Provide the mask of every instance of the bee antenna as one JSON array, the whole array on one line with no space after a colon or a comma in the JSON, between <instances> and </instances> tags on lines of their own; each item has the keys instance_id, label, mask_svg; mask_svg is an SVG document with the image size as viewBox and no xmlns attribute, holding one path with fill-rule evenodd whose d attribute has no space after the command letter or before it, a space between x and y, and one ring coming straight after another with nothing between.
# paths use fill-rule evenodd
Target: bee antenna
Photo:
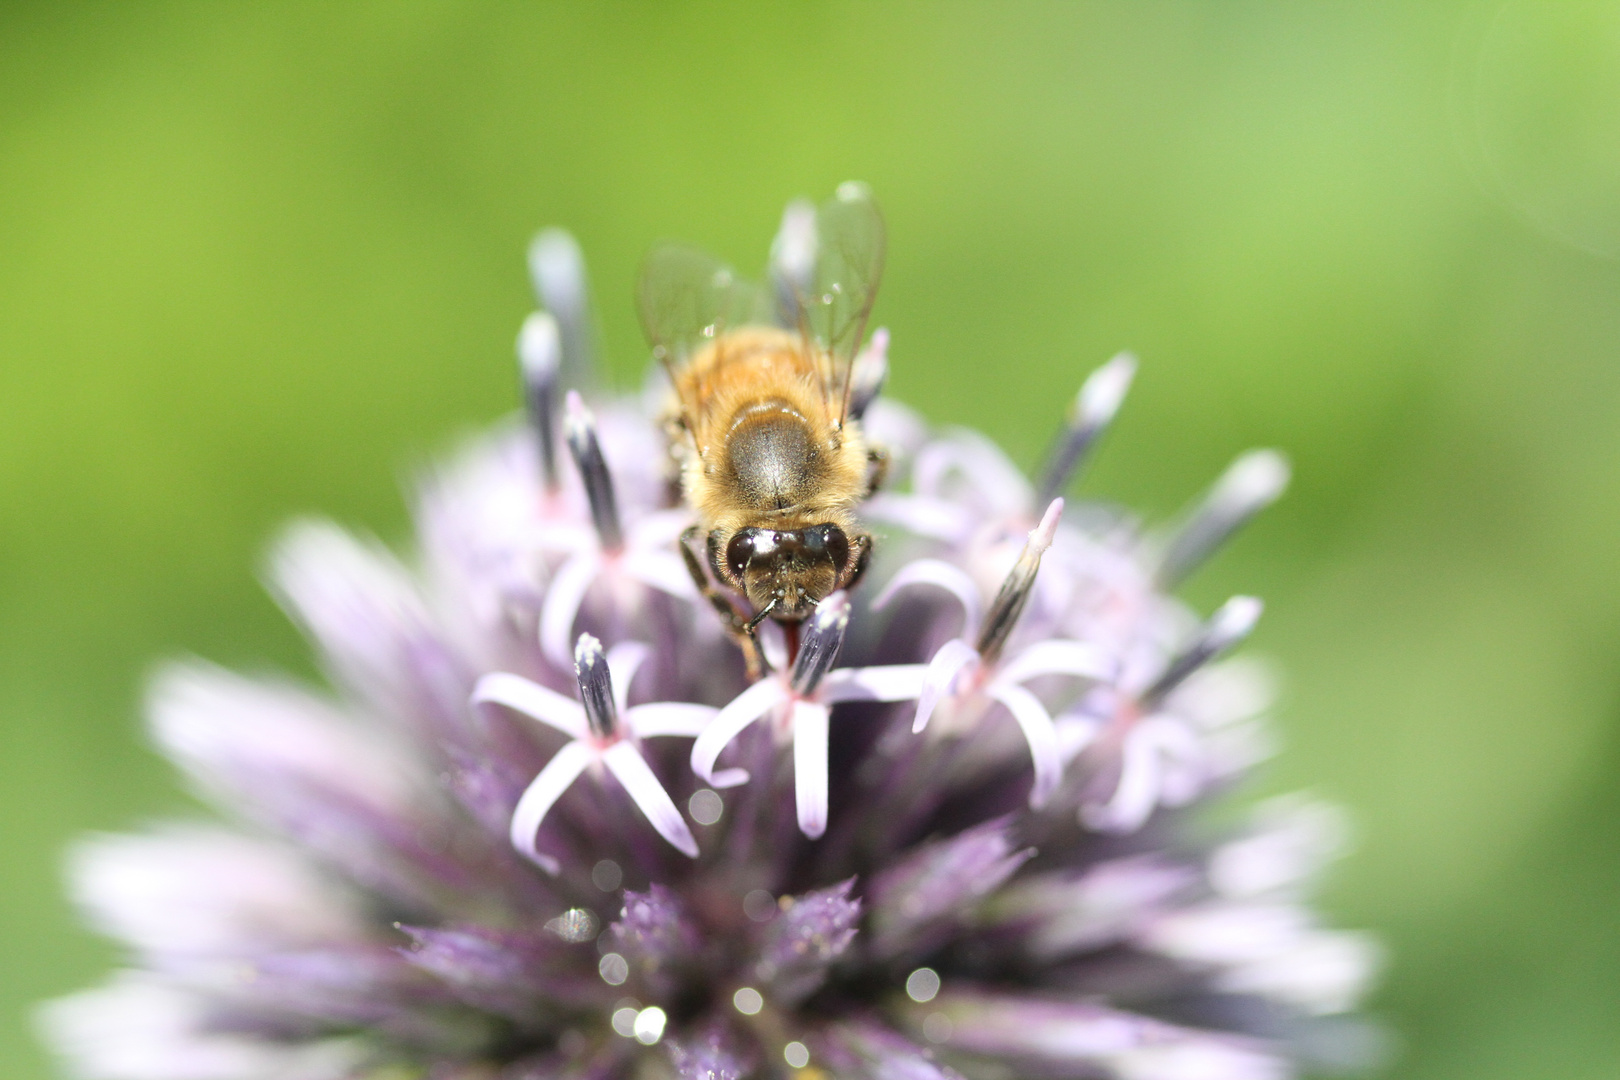
<instances>
[{"instance_id":1,"label":"bee antenna","mask_svg":"<svg viewBox=\"0 0 1620 1080\"><path fill-rule=\"evenodd\" d=\"M754 632L757 628L769 614L778 604L778 598L773 598L770 602L749 621L747 625L750 633Z\"/></svg>"}]
</instances>

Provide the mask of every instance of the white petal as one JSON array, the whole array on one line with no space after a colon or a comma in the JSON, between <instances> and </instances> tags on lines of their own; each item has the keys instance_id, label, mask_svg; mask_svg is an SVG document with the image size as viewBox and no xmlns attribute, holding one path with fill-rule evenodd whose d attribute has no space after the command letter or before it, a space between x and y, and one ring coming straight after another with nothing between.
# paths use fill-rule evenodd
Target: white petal
<instances>
[{"instance_id":1,"label":"white petal","mask_svg":"<svg viewBox=\"0 0 1620 1080\"><path fill-rule=\"evenodd\" d=\"M978 587L967 573L955 566L941 560L924 558L912 561L901 568L872 602L873 610L881 610L900 589L921 584L934 585L951 593L962 605L964 621L960 637L969 640L976 638L982 616L982 601Z\"/></svg>"},{"instance_id":2,"label":"white petal","mask_svg":"<svg viewBox=\"0 0 1620 1080\"><path fill-rule=\"evenodd\" d=\"M315 791L336 794L371 811L415 820L431 802L432 786L417 760L386 731L293 684L248 678L198 662L174 665L158 675L149 694L148 710L152 733L160 749L212 797L248 812L277 821L305 806Z\"/></svg>"},{"instance_id":3,"label":"white petal","mask_svg":"<svg viewBox=\"0 0 1620 1080\"><path fill-rule=\"evenodd\" d=\"M929 496L885 492L875 496L862 506L862 518L893 523L919 536L955 543L960 541L972 530L973 522L972 517L954 503Z\"/></svg>"},{"instance_id":4,"label":"white petal","mask_svg":"<svg viewBox=\"0 0 1620 1080\"><path fill-rule=\"evenodd\" d=\"M645 585L681 599L696 599L698 595L690 573L683 559L672 551L662 550L631 550L621 557L619 564L625 574Z\"/></svg>"},{"instance_id":5,"label":"white petal","mask_svg":"<svg viewBox=\"0 0 1620 1080\"><path fill-rule=\"evenodd\" d=\"M496 672L481 677L475 687L471 699L472 705L497 704L510 708L550 726L575 739L584 739L589 734L583 708L579 703L523 677L508 673Z\"/></svg>"},{"instance_id":6,"label":"white petal","mask_svg":"<svg viewBox=\"0 0 1620 1080\"><path fill-rule=\"evenodd\" d=\"M46 1003L38 1015L43 1034L52 1043L73 1075L102 1080L335 1080L356 1075L367 1055L359 1041L339 1037L307 1041L276 1041L220 1031L212 1021L217 1004L204 995L187 991L148 972L116 972L109 984Z\"/></svg>"},{"instance_id":7,"label":"white petal","mask_svg":"<svg viewBox=\"0 0 1620 1080\"><path fill-rule=\"evenodd\" d=\"M1041 808L1056 790L1062 780L1062 762L1056 729L1046 709L1036 697L1022 687L997 679L986 688L986 693L1005 705L1019 725L1030 749L1034 772L1034 780L1030 794L1030 806L1035 809Z\"/></svg>"},{"instance_id":8,"label":"white petal","mask_svg":"<svg viewBox=\"0 0 1620 1080\"><path fill-rule=\"evenodd\" d=\"M1138 944L1150 950L1189 963L1222 967L1242 965L1270 957L1290 955L1313 930L1310 911L1289 902L1234 903L1217 901L1168 911L1144 926L1138 935Z\"/></svg>"},{"instance_id":9,"label":"white petal","mask_svg":"<svg viewBox=\"0 0 1620 1080\"><path fill-rule=\"evenodd\" d=\"M1096 649L1085 643L1072 640L1045 640L1033 644L1001 666L998 678L1014 683L1021 683L1041 675L1056 674L1098 680L1107 679L1111 675L1110 667Z\"/></svg>"},{"instance_id":10,"label":"white petal","mask_svg":"<svg viewBox=\"0 0 1620 1080\"><path fill-rule=\"evenodd\" d=\"M621 641L608 650L607 657L616 707L621 714L626 711L630 689L639 668L651 652L650 647L640 642L632 641Z\"/></svg>"},{"instance_id":11,"label":"white petal","mask_svg":"<svg viewBox=\"0 0 1620 1080\"><path fill-rule=\"evenodd\" d=\"M966 480L972 496L978 496L993 515L1003 517L1027 513L1033 498L1032 489L1022 473L991 440L977 432L959 428L944 438L928 444L917 453L913 470L913 488L917 493L959 500L949 479L954 472Z\"/></svg>"},{"instance_id":12,"label":"white petal","mask_svg":"<svg viewBox=\"0 0 1620 1080\"><path fill-rule=\"evenodd\" d=\"M1288 951L1224 973L1215 980L1218 986L1236 993L1255 994L1279 1000L1318 1015L1329 1015L1353 1009L1368 989L1382 959L1378 943L1368 935L1341 931L1314 931L1305 935Z\"/></svg>"},{"instance_id":13,"label":"white petal","mask_svg":"<svg viewBox=\"0 0 1620 1080\"><path fill-rule=\"evenodd\" d=\"M729 769L716 773L714 767L719 754L738 734L770 709L787 699L788 693L778 678L768 677L751 686L726 705L697 738L692 748L691 767L699 777L716 786L729 787L748 781L748 773L741 769Z\"/></svg>"},{"instance_id":14,"label":"white petal","mask_svg":"<svg viewBox=\"0 0 1620 1080\"><path fill-rule=\"evenodd\" d=\"M271 586L286 610L318 640L342 674L361 690L385 702L396 700L402 678L409 675L409 642L429 635L429 621L410 573L379 542L355 536L330 522L306 521L293 524L275 545L270 562Z\"/></svg>"},{"instance_id":15,"label":"white petal","mask_svg":"<svg viewBox=\"0 0 1620 1080\"><path fill-rule=\"evenodd\" d=\"M525 790L517 805L511 822L510 839L515 848L555 876L561 867L556 860L536 850L536 837L543 819L557 800L596 757L596 751L584 741L574 741L567 744L552 758Z\"/></svg>"},{"instance_id":16,"label":"white petal","mask_svg":"<svg viewBox=\"0 0 1620 1080\"><path fill-rule=\"evenodd\" d=\"M1087 749L1104 733L1106 722L1096 717L1072 710L1054 719L1062 760L1066 765Z\"/></svg>"},{"instance_id":17,"label":"white petal","mask_svg":"<svg viewBox=\"0 0 1620 1080\"><path fill-rule=\"evenodd\" d=\"M961 639L953 639L942 645L928 665L918 699L917 711L913 731L923 731L940 699L952 694L958 675L969 665L977 665L980 659L978 652Z\"/></svg>"},{"instance_id":18,"label":"white petal","mask_svg":"<svg viewBox=\"0 0 1620 1080\"><path fill-rule=\"evenodd\" d=\"M819 684L817 699L829 704L845 701L866 701L893 702L917 699L921 692L928 666L919 664L836 669L828 673Z\"/></svg>"},{"instance_id":19,"label":"white petal","mask_svg":"<svg viewBox=\"0 0 1620 1080\"><path fill-rule=\"evenodd\" d=\"M880 396L871 403L862 421L863 433L869 442L888 447L896 460L905 461L911 459L916 449L928 439L927 425L917 413L889 398ZM866 509L864 505L861 513L866 516Z\"/></svg>"},{"instance_id":20,"label":"white petal","mask_svg":"<svg viewBox=\"0 0 1620 1080\"><path fill-rule=\"evenodd\" d=\"M548 518L537 524L525 523L524 529L531 529L535 547L543 551L573 555L592 552L598 547L599 539L593 527L589 523L561 522Z\"/></svg>"},{"instance_id":21,"label":"white petal","mask_svg":"<svg viewBox=\"0 0 1620 1080\"><path fill-rule=\"evenodd\" d=\"M795 703L793 719L793 742L795 773L795 792L798 822L803 834L812 839L818 838L825 832L828 809L828 707L817 703L801 701Z\"/></svg>"},{"instance_id":22,"label":"white petal","mask_svg":"<svg viewBox=\"0 0 1620 1080\"><path fill-rule=\"evenodd\" d=\"M630 730L639 738L666 736L697 737L718 716L719 710L709 706L690 703L660 702L631 707L622 714Z\"/></svg>"},{"instance_id":23,"label":"white petal","mask_svg":"<svg viewBox=\"0 0 1620 1080\"><path fill-rule=\"evenodd\" d=\"M1344 813L1340 808L1298 794L1270 798L1253 809L1254 832L1218 846L1208 860L1209 881L1218 893L1231 897L1251 897L1298 888L1345 850L1351 834Z\"/></svg>"},{"instance_id":24,"label":"white petal","mask_svg":"<svg viewBox=\"0 0 1620 1080\"><path fill-rule=\"evenodd\" d=\"M1112 1074L1120 1080L1290 1080L1297 1075L1289 1063L1263 1046L1229 1037L1188 1031L1177 1033L1175 1040L1139 1045L1111 1057Z\"/></svg>"},{"instance_id":25,"label":"white petal","mask_svg":"<svg viewBox=\"0 0 1620 1080\"><path fill-rule=\"evenodd\" d=\"M758 627L756 638L769 670L781 672L790 672L793 666L792 659L788 654L786 640L782 625L774 620L767 619Z\"/></svg>"},{"instance_id":26,"label":"white petal","mask_svg":"<svg viewBox=\"0 0 1620 1080\"><path fill-rule=\"evenodd\" d=\"M603 761L659 833L672 845L690 857L696 858L699 853L695 840L667 792L632 742L621 741L609 748L603 756Z\"/></svg>"},{"instance_id":27,"label":"white petal","mask_svg":"<svg viewBox=\"0 0 1620 1080\"><path fill-rule=\"evenodd\" d=\"M636 519L627 529L627 546L643 550L671 547L678 542L681 535L693 520L691 512L685 509L674 509L649 513ZM686 575L689 587L690 576Z\"/></svg>"},{"instance_id":28,"label":"white petal","mask_svg":"<svg viewBox=\"0 0 1620 1080\"><path fill-rule=\"evenodd\" d=\"M540 620L539 639L543 654L559 669L572 670L573 628L580 606L601 568L601 556L593 549L573 556L558 570L546 592Z\"/></svg>"},{"instance_id":29,"label":"white petal","mask_svg":"<svg viewBox=\"0 0 1620 1080\"><path fill-rule=\"evenodd\" d=\"M1157 746L1150 740L1139 739L1133 731L1125 740L1121 752L1123 756L1120 779L1114 792L1105 804L1081 806L1080 819L1085 825L1099 831L1114 833L1130 833L1141 827L1157 805L1159 793L1160 764Z\"/></svg>"},{"instance_id":30,"label":"white petal","mask_svg":"<svg viewBox=\"0 0 1620 1080\"><path fill-rule=\"evenodd\" d=\"M100 930L162 960L240 956L269 947L295 948L348 939L364 933L364 918L352 900L297 851L231 829L183 824L140 835L93 836L76 843L69 857L69 878L74 899Z\"/></svg>"},{"instance_id":31,"label":"white petal","mask_svg":"<svg viewBox=\"0 0 1620 1080\"><path fill-rule=\"evenodd\" d=\"M1156 750L1160 764L1159 800L1166 806L1178 806L1190 803L1201 791L1208 776L1202 742L1186 723L1170 716L1161 714L1142 721L1138 737L1150 741Z\"/></svg>"}]
</instances>

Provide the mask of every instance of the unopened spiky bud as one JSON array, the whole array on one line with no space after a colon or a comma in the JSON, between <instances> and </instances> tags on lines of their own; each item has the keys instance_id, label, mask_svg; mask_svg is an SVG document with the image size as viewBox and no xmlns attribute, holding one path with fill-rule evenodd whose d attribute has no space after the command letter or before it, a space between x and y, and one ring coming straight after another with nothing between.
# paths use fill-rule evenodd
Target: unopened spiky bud
<instances>
[{"instance_id":1,"label":"unopened spiky bud","mask_svg":"<svg viewBox=\"0 0 1620 1080\"><path fill-rule=\"evenodd\" d=\"M1290 478L1290 468L1286 457L1276 450L1260 449L1241 454L1225 471L1167 546L1160 562L1157 579L1165 586L1172 586L1183 580L1209 557L1234 533L1257 514L1277 500L1285 490Z\"/></svg>"},{"instance_id":2,"label":"unopened spiky bud","mask_svg":"<svg viewBox=\"0 0 1620 1080\"><path fill-rule=\"evenodd\" d=\"M1231 598L1209 618L1181 651L1173 656L1163 672L1142 696L1144 704L1158 703L1195 671L1243 641L1251 632L1263 610L1263 603L1255 597L1239 595Z\"/></svg>"},{"instance_id":3,"label":"unopened spiky bud","mask_svg":"<svg viewBox=\"0 0 1620 1080\"><path fill-rule=\"evenodd\" d=\"M594 365L593 329L588 287L583 254L575 238L566 230L550 227L537 235L528 249L528 263L534 289L541 306L555 317L560 333L562 362L569 381L577 384L589 377Z\"/></svg>"},{"instance_id":4,"label":"unopened spiky bud","mask_svg":"<svg viewBox=\"0 0 1620 1080\"><path fill-rule=\"evenodd\" d=\"M1120 353L1089 376L1077 394L1065 429L1050 456L1042 477L1037 504L1048 502L1064 491L1089 452L1116 415L1133 380L1137 365L1135 357L1128 353Z\"/></svg>"},{"instance_id":5,"label":"unopened spiky bud","mask_svg":"<svg viewBox=\"0 0 1620 1080\"><path fill-rule=\"evenodd\" d=\"M557 488L557 472L554 428L561 355L561 345L557 320L548 312L535 312L525 320L516 341L528 420L538 445L543 479L548 490Z\"/></svg>"}]
</instances>

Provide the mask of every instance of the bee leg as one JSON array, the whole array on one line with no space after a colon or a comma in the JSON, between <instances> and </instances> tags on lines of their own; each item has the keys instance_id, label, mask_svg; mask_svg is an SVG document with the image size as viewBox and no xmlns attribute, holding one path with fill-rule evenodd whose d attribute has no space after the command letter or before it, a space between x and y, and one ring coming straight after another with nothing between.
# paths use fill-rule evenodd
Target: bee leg
<instances>
[{"instance_id":1,"label":"bee leg","mask_svg":"<svg viewBox=\"0 0 1620 1080\"><path fill-rule=\"evenodd\" d=\"M841 587L847 590L855 587L863 577L869 565L873 545L871 535L863 533L854 538L849 564Z\"/></svg>"},{"instance_id":2,"label":"bee leg","mask_svg":"<svg viewBox=\"0 0 1620 1080\"><path fill-rule=\"evenodd\" d=\"M765 666L752 623L738 614L730 599L712 584L692 546L699 536L698 526L694 525L683 532L679 544L685 564L694 583L702 596L709 601L721 620L723 628L743 653L749 680L756 681L764 675Z\"/></svg>"},{"instance_id":3,"label":"bee leg","mask_svg":"<svg viewBox=\"0 0 1620 1080\"><path fill-rule=\"evenodd\" d=\"M887 449L880 446L870 446L867 452L867 484L865 497L870 497L881 489L887 477L891 459Z\"/></svg>"}]
</instances>

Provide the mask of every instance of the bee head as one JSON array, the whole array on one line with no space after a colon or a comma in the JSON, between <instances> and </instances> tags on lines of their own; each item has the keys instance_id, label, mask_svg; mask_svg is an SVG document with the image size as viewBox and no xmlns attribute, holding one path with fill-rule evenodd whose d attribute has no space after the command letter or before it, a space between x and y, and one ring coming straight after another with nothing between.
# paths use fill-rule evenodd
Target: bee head
<instances>
[{"instance_id":1,"label":"bee head","mask_svg":"<svg viewBox=\"0 0 1620 1080\"><path fill-rule=\"evenodd\" d=\"M805 618L823 598L835 591L847 565L850 551L849 542L843 530L835 524L823 524L796 530L775 530L751 527L739 530L725 543L723 564L715 568L734 586L744 592L755 612L766 612L779 621L795 621Z\"/></svg>"}]
</instances>

